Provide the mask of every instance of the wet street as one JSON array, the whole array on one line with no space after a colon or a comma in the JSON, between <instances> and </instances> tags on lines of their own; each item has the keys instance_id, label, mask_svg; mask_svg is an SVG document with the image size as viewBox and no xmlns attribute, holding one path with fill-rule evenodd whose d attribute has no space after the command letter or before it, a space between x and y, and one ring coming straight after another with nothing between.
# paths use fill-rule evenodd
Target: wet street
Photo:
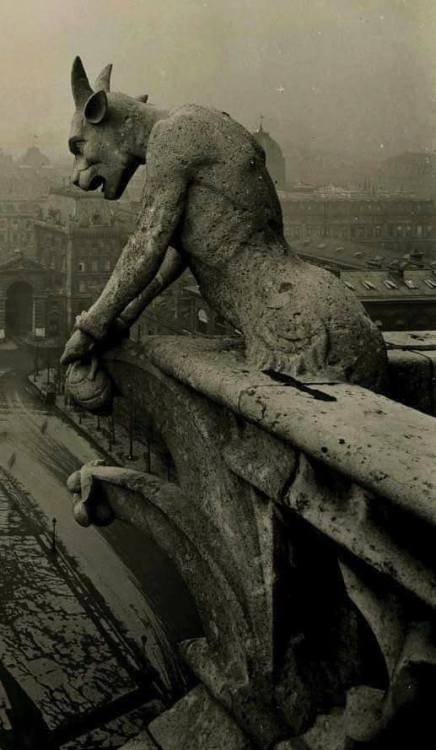
<instances>
[{"instance_id":1,"label":"wet street","mask_svg":"<svg viewBox=\"0 0 436 750\"><path fill-rule=\"evenodd\" d=\"M24 506L22 495L18 493L6 474L0 470L0 598L1 604L0 635L1 664L40 711L47 727L51 730L69 723L69 718L87 714L93 709L135 692L135 658L104 605L93 596L92 587L81 580L65 555L52 552L50 538L30 509ZM140 728L140 721L133 715L114 720L111 737L105 729L84 734L68 746L76 748L111 748ZM9 725L7 714L0 711L0 726L6 730Z\"/></svg>"},{"instance_id":2,"label":"wet street","mask_svg":"<svg viewBox=\"0 0 436 750\"><path fill-rule=\"evenodd\" d=\"M83 463L99 456L98 450L63 419L46 408L27 379L26 370L31 369L23 352L0 351L0 552L1 558L0 581L3 614L0 635L1 656L6 666L39 705L49 726L57 725L62 716L90 709L127 692L134 686L128 672L134 671L141 638L147 637L146 657L159 672L164 683L173 669L167 634L153 608L143 595L144 581L139 582L132 561L124 561L126 545L120 541L117 555L117 530L106 537L94 529L83 529L74 522L71 512L71 498L65 486L65 478ZM60 553L55 561L50 556L52 519L56 517L56 535ZM104 737L91 747L115 747Z\"/></svg>"}]
</instances>

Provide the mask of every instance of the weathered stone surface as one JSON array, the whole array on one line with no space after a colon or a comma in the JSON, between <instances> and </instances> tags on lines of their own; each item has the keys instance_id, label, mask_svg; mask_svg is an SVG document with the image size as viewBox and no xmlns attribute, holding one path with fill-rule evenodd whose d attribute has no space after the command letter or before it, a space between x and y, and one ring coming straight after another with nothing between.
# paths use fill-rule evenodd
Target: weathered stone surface
<instances>
[{"instance_id":1,"label":"weathered stone surface","mask_svg":"<svg viewBox=\"0 0 436 750\"><path fill-rule=\"evenodd\" d=\"M174 563L194 597L207 639L209 648L200 662L191 661L191 666L214 676L208 688L224 704L223 687L231 700L232 711L247 733L267 745L287 734L271 692L271 681L274 668L273 637L275 618L273 607L273 590L276 583L273 566L275 525L273 508L263 495L227 467L223 451L242 431L234 415L194 393L151 367L147 393L140 369L132 369L131 392L137 396L136 412L147 414L146 421L152 420L154 432L171 453L179 486L130 471L98 466L86 467L70 481L70 490L80 493L75 505L85 511L95 523L106 499L117 518L128 521L153 537ZM274 440L267 438L265 445L275 445Z\"/></svg>"},{"instance_id":2,"label":"weathered stone surface","mask_svg":"<svg viewBox=\"0 0 436 750\"><path fill-rule=\"evenodd\" d=\"M86 191L102 186L106 199L119 198L138 165L147 159L147 176L143 205L137 229L127 244L106 287L89 311L82 313L64 355L65 364L88 354L93 342L106 340L120 315L128 324L152 298L147 289L158 280L162 288L176 278L187 264L192 271L206 300L217 313L243 333L247 359L256 369L271 369L308 382L319 379L357 383L374 389L383 389L387 355L382 337L353 293L332 273L302 261L285 242L279 198L265 165L265 154L254 137L226 113L190 104L167 113L124 95L110 92L108 74L98 80L103 89L93 92L80 59L76 58L71 76L75 107L69 146L76 157L74 182ZM168 247L172 242L177 252L168 260Z\"/></svg>"},{"instance_id":3,"label":"weathered stone surface","mask_svg":"<svg viewBox=\"0 0 436 750\"><path fill-rule=\"evenodd\" d=\"M390 396L396 401L429 414L434 414L433 392L434 386L433 379L433 372L431 362L425 351L416 351L395 349L390 351L388 356L389 390Z\"/></svg>"},{"instance_id":4,"label":"weathered stone surface","mask_svg":"<svg viewBox=\"0 0 436 750\"><path fill-rule=\"evenodd\" d=\"M417 351L436 350L436 331L394 331L392 332L384 332L383 336L389 351L390 350L396 349L403 350L412 350Z\"/></svg>"},{"instance_id":5,"label":"weathered stone surface","mask_svg":"<svg viewBox=\"0 0 436 750\"><path fill-rule=\"evenodd\" d=\"M197 687L171 709L152 722L149 729L151 734L157 741L162 750L224 750L252 750L252 745L225 711L211 698L203 687Z\"/></svg>"},{"instance_id":6,"label":"weathered stone surface","mask_svg":"<svg viewBox=\"0 0 436 750\"><path fill-rule=\"evenodd\" d=\"M252 745L226 711L201 686L194 689L181 700L155 720L149 725L148 730L124 745L121 750L254 750Z\"/></svg>"},{"instance_id":7,"label":"weathered stone surface","mask_svg":"<svg viewBox=\"0 0 436 750\"><path fill-rule=\"evenodd\" d=\"M98 366L97 360L93 358L92 362L86 363L75 361L68 367L66 375L66 390L77 404L87 411L95 413L104 413L105 410L109 410L112 402L113 394L112 383L108 375L102 368Z\"/></svg>"},{"instance_id":8,"label":"weathered stone surface","mask_svg":"<svg viewBox=\"0 0 436 750\"><path fill-rule=\"evenodd\" d=\"M383 498L373 496L345 478L332 472L320 471L302 454L295 478L284 500L286 504L320 531L358 558L400 584L436 609L436 571L432 562L432 539L427 540L416 530L416 539L419 535L419 543L407 549L398 541L404 528L414 531L413 516L405 517L389 507L389 512L383 512Z\"/></svg>"},{"instance_id":9,"label":"weathered stone surface","mask_svg":"<svg viewBox=\"0 0 436 750\"><path fill-rule=\"evenodd\" d=\"M97 465L86 466L70 480L80 521L103 523L112 516L133 524L160 545L177 568L195 601L205 634L180 644L181 655L207 691L208 700L197 704L199 750L209 750L210 700L233 723L246 743L260 750L269 750L283 740L282 750L346 750L363 741L367 750L388 747L393 738L407 735L411 712L418 712L423 727L432 715L424 698L436 682L436 653L430 624L435 607L434 525L436 517L435 423L430 417L361 388L349 385L280 383L248 366L234 340L149 338L144 348L127 343L104 360L123 401L123 392L133 399L137 418L170 461L175 484L162 477ZM174 749L185 719L166 722L164 740ZM197 741L187 733L187 746Z\"/></svg>"},{"instance_id":10,"label":"weathered stone surface","mask_svg":"<svg viewBox=\"0 0 436 750\"><path fill-rule=\"evenodd\" d=\"M120 750L159 750L157 745L152 741L148 732L142 732L142 733L130 741L125 745L124 744Z\"/></svg>"},{"instance_id":11,"label":"weathered stone surface","mask_svg":"<svg viewBox=\"0 0 436 750\"><path fill-rule=\"evenodd\" d=\"M406 331L404 332L387 332L383 334L388 350L388 356L389 394L394 400L432 415L436 417L436 333L431 331Z\"/></svg>"},{"instance_id":12,"label":"weathered stone surface","mask_svg":"<svg viewBox=\"0 0 436 750\"><path fill-rule=\"evenodd\" d=\"M428 350L422 353L429 364L430 368L430 379L429 396L430 408L429 413L436 417L436 349L434 350Z\"/></svg>"},{"instance_id":13,"label":"weathered stone surface","mask_svg":"<svg viewBox=\"0 0 436 750\"><path fill-rule=\"evenodd\" d=\"M312 729L301 738L294 738L278 744L273 750L351 750L350 746L347 742L343 720L343 711L338 708L327 714L321 714L317 719Z\"/></svg>"},{"instance_id":14,"label":"weathered stone surface","mask_svg":"<svg viewBox=\"0 0 436 750\"><path fill-rule=\"evenodd\" d=\"M243 342L178 339L148 340L143 351L130 345L110 354L106 362L121 396L128 392L148 439L156 441L169 469L164 477L93 464L70 477L76 517L82 525L127 521L158 543L194 597L203 631L180 644L180 653L202 684L156 721L137 748L172 750L267 750L275 749L344 750L365 743L366 750L393 747L392 741L414 736L410 718L418 715L420 726L431 726L436 663L433 627L436 585L433 540L436 521L436 427L432 418L365 389L385 389L386 353L382 338L352 294L333 275L300 261L284 241L280 206L260 149L251 135L224 113L189 105L166 114L109 89L110 68L103 70L93 92L80 60L75 61L72 80L76 108L70 143L76 158L75 182L87 191L102 184L107 199L118 197L147 151L147 180L141 219L102 295L80 319L65 352L65 361L81 360L92 353L100 356L151 300L188 265L211 307L243 333ZM391 393L422 410L434 411L435 340L432 334L389 334Z\"/></svg>"},{"instance_id":15,"label":"weathered stone surface","mask_svg":"<svg viewBox=\"0 0 436 750\"><path fill-rule=\"evenodd\" d=\"M382 495L434 525L436 521L436 464L434 460L434 447L436 443L436 424L432 418L365 389L345 384L313 386L304 390L295 385L284 386L273 381L266 375L249 369L237 349L215 340L180 338L168 336L163 338L151 337L145 344L145 351L149 360L164 372L216 402L225 405L236 413L347 476L378 495ZM125 349L119 356L129 357Z\"/></svg>"},{"instance_id":16,"label":"weathered stone surface","mask_svg":"<svg viewBox=\"0 0 436 750\"><path fill-rule=\"evenodd\" d=\"M232 439L223 449L223 456L227 465L233 472L269 497L278 500L281 496L285 487L289 482L297 465L296 454L289 446L251 424L247 422L245 425L241 425L238 436Z\"/></svg>"}]
</instances>

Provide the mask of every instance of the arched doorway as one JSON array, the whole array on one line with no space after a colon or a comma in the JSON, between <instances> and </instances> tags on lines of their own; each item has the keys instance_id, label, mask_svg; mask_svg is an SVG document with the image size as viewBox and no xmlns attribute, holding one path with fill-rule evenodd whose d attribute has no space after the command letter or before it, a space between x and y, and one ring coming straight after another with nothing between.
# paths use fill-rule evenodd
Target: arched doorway
<instances>
[{"instance_id":1,"label":"arched doorway","mask_svg":"<svg viewBox=\"0 0 436 750\"><path fill-rule=\"evenodd\" d=\"M22 335L32 331L33 307L33 290L31 285L25 282L20 281L12 284L7 291L6 306L6 336L15 335Z\"/></svg>"}]
</instances>

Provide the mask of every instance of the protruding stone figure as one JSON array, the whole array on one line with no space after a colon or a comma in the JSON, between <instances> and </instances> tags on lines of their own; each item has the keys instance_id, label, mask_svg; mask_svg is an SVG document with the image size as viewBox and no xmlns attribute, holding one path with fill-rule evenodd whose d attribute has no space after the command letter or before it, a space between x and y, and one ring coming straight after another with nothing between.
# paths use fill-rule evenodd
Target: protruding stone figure
<instances>
[{"instance_id":1,"label":"protruding stone figure","mask_svg":"<svg viewBox=\"0 0 436 750\"><path fill-rule=\"evenodd\" d=\"M214 310L243 333L248 361L258 369L278 371L305 382L347 381L376 389L382 387L386 358L381 335L353 294L331 273L302 261L284 240L281 209L275 189L265 166L265 154L252 135L226 113L192 104L167 112L157 110L142 97L138 99L109 91L111 65L104 69L92 90L80 59L76 57L72 72L72 87L76 107L69 144L75 157L74 184L87 191L102 187L106 199L119 199L139 164L148 164L142 209L136 229L126 245L109 280L97 301L77 319L76 329L66 346L63 358L65 364L84 357L100 342L110 343L114 326L128 328L152 298L176 279L188 265L197 280L201 293Z\"/></svg>"}]
</instances>

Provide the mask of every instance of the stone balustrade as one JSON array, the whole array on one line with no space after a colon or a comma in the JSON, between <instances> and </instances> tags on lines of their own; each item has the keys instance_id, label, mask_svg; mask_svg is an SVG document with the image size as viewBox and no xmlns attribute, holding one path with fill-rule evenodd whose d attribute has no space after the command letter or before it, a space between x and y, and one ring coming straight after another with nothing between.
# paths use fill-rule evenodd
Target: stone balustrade
<instances>
[{"instance_id":1,"label":"stone balustrade","mask_svg":"<svg viewBox=\"0 0 436 750\"><path fill-rule=\"evenodd\" d=\"M122 416L133 400L138 424L151 431L171 465L171 479L116 467L84 466L75 490L95 520L116 518L133 524L163 550L193 599L203 629L178 643L180 655L198 684L123 750L336 750L426 747L424 739L433 726L433 692L436 679L436 636L433 628L436 605L436 423L433 419L433 365L436 355L436 337L431 334L388 335L392 395L396 400L347 384L314 384L303 387L291 379L278 381L249 367L234 340L151 336L141 345L129 343L107 354L106 363L119 391L115 406Z\"/></svg>"}]
</instances>

